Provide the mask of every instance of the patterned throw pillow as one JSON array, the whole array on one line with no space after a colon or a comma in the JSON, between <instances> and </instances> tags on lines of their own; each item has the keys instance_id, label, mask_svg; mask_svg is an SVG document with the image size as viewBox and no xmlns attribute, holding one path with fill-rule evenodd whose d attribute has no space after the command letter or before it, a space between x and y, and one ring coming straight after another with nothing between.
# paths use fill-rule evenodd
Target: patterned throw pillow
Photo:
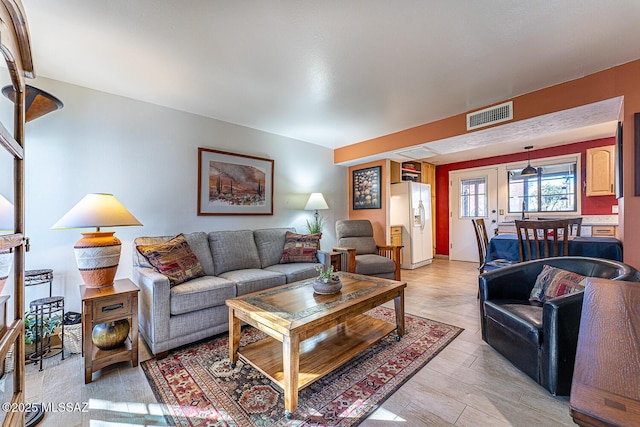
<instances>
[{"instance_id":1,"label":"patterned throw pillow","mask_svg":"<svg viewBox=\"0 0 640 427\"><path fill-rule=\"evenodd\" d=\"M149 262L157 271L168 277L171 287L192 279L199 277L204 276L204 271L197 257L192 251L183 234L181 234L164 243L152 245L138 245L137 249Z\"/></svg>"},{"instance_id":2,"label":"patterned throw pillow","mask_svg":"<svg viewBox=\"0 0 640 427\"><path fill-rule=\"evenodd\" d=\"M529 300L532 302L544 303L546 300L560 296L577 292L584 289L587 277L580 274L547 265L544 265L543 269L536 279L535 285L531 292Z\"/></svg>"},{"instance_id":3,"label":"patterned throw pillow","mask_svg":"<svg viewBox=\"0 0 640 427\"><path fill-rule=\"evenodd\" d=\"M320 233L304 235L287 231L285 237L285 242L282 256L280 260L280 264L289 263L304 262L313 263L317 262L317 252L321 235Z\"/></svg>"}]
</instances>

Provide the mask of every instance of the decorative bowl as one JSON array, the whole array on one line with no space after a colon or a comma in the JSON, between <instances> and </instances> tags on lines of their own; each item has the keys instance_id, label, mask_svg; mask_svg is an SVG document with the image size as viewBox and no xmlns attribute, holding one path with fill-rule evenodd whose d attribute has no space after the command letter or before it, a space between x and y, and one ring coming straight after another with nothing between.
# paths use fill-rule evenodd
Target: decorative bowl
<instances>
[{"instance_id":1,"label":"decorative bowl","mask_svg":"<svg viewBox=\"0 0 640 427\"><path fill-rule=\"evenodd\" d=\"M319 279L314 280L313 285L314 292L318 294L327 295L335 294L339 293L342 287L342 281L338 278L330 278L326 281Z\"/></svg>"},{"instance_id":2,"label":"decorative bowl","mask_svg":"<svg viewBox=\"0 0 640 427\"><path fill-rule=\"evenodd\" d=\"M126 319L123 319L111 322L99 324L94 327L91 338L94 344L101 350L107 350L116 348L123 344L127 337L130 329L129 321Z\"/></svg>"}]
</instances>

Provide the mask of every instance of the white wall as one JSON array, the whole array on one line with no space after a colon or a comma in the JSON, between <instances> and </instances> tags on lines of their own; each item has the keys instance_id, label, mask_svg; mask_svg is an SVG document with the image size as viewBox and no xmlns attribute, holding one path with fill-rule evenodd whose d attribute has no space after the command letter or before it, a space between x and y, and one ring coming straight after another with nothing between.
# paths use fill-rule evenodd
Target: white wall
<instances>
[{"instance_id":1,"label":"white wall","mask_svg":"<svg viewBox=\"0 0 640 427\"><path fill-rule=\"evenodd\" d=\"M54 270L54 295L65 295L65 311L81 311L78 287L82 282L75 263L72 246L80 237L79 230L50 230L51 226L87 193L100 192L113 193L145 226L114 228L123 245L117 279L131 276L131 242L136 236L174 235L184 232L295 226L299 232L305 232L306 219L312 219L312 212L303 210L310 192L323 192L330 209L321 212L326 220L322 241L323 249L335 245L334 221L348 217L347 168L333 165L333 150L240 126L48 79L40 78L28 83L54 94L65 104L63 109L27 123L25 142L26 174L25 185L26 215L25 229L31 243L31 250L26 256L26 269L50 268ZM204 147L274 159L274 216L197 216L197 147ZM11 163L0 153L0 192L13 202ZM0 121L13 132L13 103L0 96ZM27 288L25 302L48 295L44 286ZM14 292L11 275L2 294Z\"/></svg>"}]
</instances>

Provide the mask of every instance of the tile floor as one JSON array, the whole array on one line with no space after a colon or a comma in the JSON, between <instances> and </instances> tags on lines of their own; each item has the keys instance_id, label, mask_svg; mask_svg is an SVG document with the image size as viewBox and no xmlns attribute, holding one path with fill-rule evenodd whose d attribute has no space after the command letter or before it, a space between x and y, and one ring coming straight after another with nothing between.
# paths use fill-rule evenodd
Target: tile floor
<instances>
[{"instance_id":1,"label":"tile floor","mask_svg":"<svg viewBox=\"0 0 640 427\"><path fill-rule=\"evenodd\" d=\"M460 426L551 426L574 425L570 416L567 398L554 397L515 368L481 340L477 293L477 271L474 264L436 259L431 265L411 271L403 270L403 279L409 283L406 292L406 312L465 328L462 334L389 398L361 426L367 427ZM81 426L99 427L158 426L166 425L161 406L157 403L140 367L132 368L130 363L119 363L94 374L94 382L85 385L83 379L83 364L80 354L72 354L61 361L59 357L48 359L42 373L33 365L26 366L26 402L88 402L88 412L48 413L39 425L68 427ZM141 340L140 361L150 358L149 351Z\"/></svg>"}]
</instances>

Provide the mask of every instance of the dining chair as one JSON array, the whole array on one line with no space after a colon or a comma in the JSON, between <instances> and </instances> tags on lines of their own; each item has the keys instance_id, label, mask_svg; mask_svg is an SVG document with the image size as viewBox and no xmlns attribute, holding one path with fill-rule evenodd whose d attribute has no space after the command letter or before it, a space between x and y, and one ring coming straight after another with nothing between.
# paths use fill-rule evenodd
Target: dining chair
<instances>
[{"instance_id":1,"label":"dining chair","mask_svg":"<svg viewBox=\"0 0 640 427\"><path fill-rule=\"evenodd\" d=\"M570 235L573 235L578 237L581 236L582 217L577 217L575 218L570 218L569 221L569 229Z\"/></svg>"},{"instance_id":2,"label":"dining chair","mask_svg":"<svg viewBox=\"0 0 640 427\"><path fill-rule=\"evenodd\" d=\"M568 219L570 228L569 229L570 235L578 237L581 236L582 217L568 218L541 217L537 217L538 220L553 220Z\"/></svg>"},{"instance_id":3,"label":"dining chair","mask_svg":"<svg viewBox=\"0 0 640 427\"><path fill-rule=\"evenodd\" d=\"M551 220L547 219L545 220L515 220L516 229L518 240L519 253L521 262L537 259L562 256L568 256L569 239L571 235L570 230L576 219L571 219Z\"/></svg>"},{"instance_id":4,"label":"dining chair","mask_svg":"<svg viewBox=\"0 0 640 427\"><path fill-rule=\"evenodd\" d=\"M486 261L489 243L488 236L484 219L480 218L481 219L472 219L478 248L479 262L478 270L481 273L517 263L518 262L504 259L498 259L490 261Z\"/></svg>"}]
</instances>

